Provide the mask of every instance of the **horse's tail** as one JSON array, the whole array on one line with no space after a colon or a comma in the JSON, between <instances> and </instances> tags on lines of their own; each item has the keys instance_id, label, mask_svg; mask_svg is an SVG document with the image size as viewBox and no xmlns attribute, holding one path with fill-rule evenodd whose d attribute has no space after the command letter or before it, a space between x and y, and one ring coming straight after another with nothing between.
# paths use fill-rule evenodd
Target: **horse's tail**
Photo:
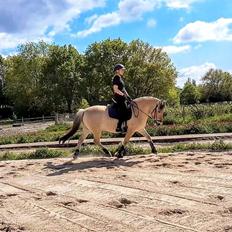
<instances>
[{"instance_id":1,"label":"horse's tail","mask_svg":"<svg viewBox=\"0 0 232 232\"><path fill-rule=\"evenodd\" d=\"M62 144L73 135L74 135L77 130L79 129L80 125L82 122L84 114L84 109L80 109L75 116L73 123L73 125L71 129L66 133L68 134L66 134L59 139L59 144L62 143Z\"/></svg>"}]
</instances>

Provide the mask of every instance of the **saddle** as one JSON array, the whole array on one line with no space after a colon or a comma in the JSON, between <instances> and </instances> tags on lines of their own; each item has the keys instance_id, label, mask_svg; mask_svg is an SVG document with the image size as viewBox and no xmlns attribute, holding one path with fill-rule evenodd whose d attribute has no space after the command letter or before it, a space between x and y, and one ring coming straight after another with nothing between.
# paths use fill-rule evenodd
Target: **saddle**
<instances>
[{"instance_id":1,"label":"saddle","mask_svg":"<svg viewBox=\"0 0 232 232\"><path fill-rule=\"evenodd\" d=\"M113 103L107 106L108 112L109 117L116 119L123 119L125 121L129 120L132 116L132 104L130 102L126 101L126 107L127 111L122 114L119 108L117 103L113 100Z\"/></svg>"}]
</instances>

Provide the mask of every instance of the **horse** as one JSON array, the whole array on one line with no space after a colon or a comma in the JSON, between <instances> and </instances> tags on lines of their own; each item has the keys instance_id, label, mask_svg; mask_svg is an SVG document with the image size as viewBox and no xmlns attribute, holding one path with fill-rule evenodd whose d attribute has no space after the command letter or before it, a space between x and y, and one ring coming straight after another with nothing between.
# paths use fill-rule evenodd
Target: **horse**
<instances>
[{"instance_id":1,"label":"horse","mask_svg":"<svg viewBox=\"0 0 232 232\"><path fill-rule=\"evenodd\" d=\"M83 128L82 133L79 139L77 144L76 149L73 155L73 161L77 158L80 153L80 148L82 144L88 135L92 133L94 137L94 143L100 146L105 154L109 156L113 156L107 148L101 144L100 139L102 131L107 131L112 133L116 133L116 129L118 120L109 116L108 107L101 105L96 105L84 109L80 109L75 115L72 128L63 136L59 139L59 143L64 144L79 128L81 124ZM165 101L159 99L154 97L142 97L131 100L132 109L132 114L131 118L127 122L127 131L125 135L124 139L122 143L118 148L114 155L118 158L122 158L126 151L125 147L129 140L135 132L139 133L147 139L150 145L152 153L157 154L157 151L151 137L148 133L145 128L148 118L152 118L156 123L158 125L162 124L163 122L165 107Z\"/></svg>"}]
</instances>

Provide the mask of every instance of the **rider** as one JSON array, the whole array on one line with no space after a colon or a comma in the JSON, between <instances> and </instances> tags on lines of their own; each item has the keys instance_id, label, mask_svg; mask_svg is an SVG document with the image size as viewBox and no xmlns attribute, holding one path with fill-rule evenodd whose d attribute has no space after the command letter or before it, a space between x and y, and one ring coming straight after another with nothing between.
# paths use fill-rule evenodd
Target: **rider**
<instances>
[{"instance_id":1,"label":"rider","mask_svg":"<svg viewBox=\"0 0 232 232\"><path fill-rule=\"evenodd\" d=\"M130 100L130 97L127 92L125 88L125 84L123 80L123 76L125 69L124 65L120 64L116 64L114 68L114 74L115 74L112 81L113 86L114 100L117 102L119 110L120 118L117 125L116 131L119 132L126 132L127 128L122 128L122 124L124 120L125 122L123 115L125 115L127 111L126 100L127 99L129 98Z\"/></svg>"}]
</instances>

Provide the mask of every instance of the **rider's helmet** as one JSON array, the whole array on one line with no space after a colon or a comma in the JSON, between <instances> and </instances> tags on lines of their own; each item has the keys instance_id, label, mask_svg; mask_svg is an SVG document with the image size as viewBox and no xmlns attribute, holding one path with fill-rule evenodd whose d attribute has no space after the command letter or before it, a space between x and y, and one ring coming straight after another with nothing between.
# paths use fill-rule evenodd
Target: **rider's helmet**
<instances>
[{"instance_id":1,"label":"rider's helmet","mask_svg":"<svg viewBox=\"0 0 232 232\"><path fill-rule=\"evenodd\" d=\"M121 64L116 64L114 68L114 72L121 69L125 69L125 66Z\"/></svg>"}]
</instances>

